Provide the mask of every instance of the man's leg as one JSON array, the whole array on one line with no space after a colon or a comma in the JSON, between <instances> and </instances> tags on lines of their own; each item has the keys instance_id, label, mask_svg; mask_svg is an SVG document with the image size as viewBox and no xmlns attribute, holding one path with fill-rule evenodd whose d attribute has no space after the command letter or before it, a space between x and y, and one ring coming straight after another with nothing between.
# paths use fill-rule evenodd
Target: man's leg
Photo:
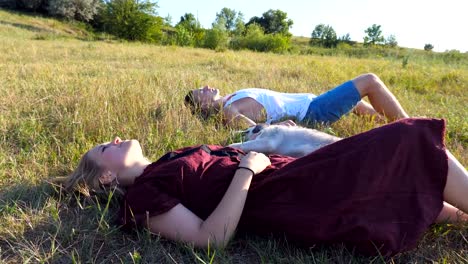
<instances>
[{"instance_id":1,"label":"man's leg","mask_svg":"<svg viewBox=\"0 0 468 264\"><path fill-rule=\"evenodd\" d=\"M300 121L304 123L314 124L318 123L329 124L336 121L346 114L353 110L361 101L362 97L352 81L348 81L326 92L321 94L313 99L309 106L304 118Z\"/></svg>"},{"instance_id":2,"label":"man's leg","mask_svg":"<svg viewBox=\"0 0 468 264\"><path fill-rule=\"evenodd\" d=\"M374 116L378 118L379 119L384 119L384 117L377 112L368 102L361 100L354 108L352 111L357 115L363 116L365 115Z\"/></svg>"},{"instance_id":3,"label":"man's leg","mask_svg":"<svg viewBox=\"0 0 468 264\"><path fill-rule=\"evenodd\" d=\"M361 100L353 111L357 114L375 114L375 111L386 117L391 121L407 117L408 115L395 97L381 80L379 77L371 73L363 74L352 80L356 87L362 98L366 96L369 98L371 105L367 104Z\"/></svg>"}]
</instances>

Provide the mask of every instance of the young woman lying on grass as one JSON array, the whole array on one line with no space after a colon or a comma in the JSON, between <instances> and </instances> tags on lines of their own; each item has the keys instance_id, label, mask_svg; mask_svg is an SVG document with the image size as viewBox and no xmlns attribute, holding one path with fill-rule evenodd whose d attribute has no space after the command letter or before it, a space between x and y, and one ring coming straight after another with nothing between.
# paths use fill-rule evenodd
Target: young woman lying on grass
<instances>
[{"instance_id":1,"label":"young woman lying on grass","mask_svg":"<svg viewBox=\"0 0 468 264\"><path fill-rule=\"evenodd\" d=\"M392 123L339 141L298 159L276 155L266 156L260 153L251 152L246 154L236 149L221 146L205 145L184 148L168 153L152 164L144 156L138 141L116 138L111 142L98 145L84 155L75 171L65 183L66 190L71 191L79 186L99 192L103 186L116 185L126 189L119 217L126 228L143 227L168 239L192 243L200 248L210 245L225 246L236 231L262 235L274 234L303 246L343 244L367 255L380 254L388 256L413 248L432 223L443 221L468 221L468 172L444 147L445 121L436 119L403 119Z\"/></svg>"}]
</instances>

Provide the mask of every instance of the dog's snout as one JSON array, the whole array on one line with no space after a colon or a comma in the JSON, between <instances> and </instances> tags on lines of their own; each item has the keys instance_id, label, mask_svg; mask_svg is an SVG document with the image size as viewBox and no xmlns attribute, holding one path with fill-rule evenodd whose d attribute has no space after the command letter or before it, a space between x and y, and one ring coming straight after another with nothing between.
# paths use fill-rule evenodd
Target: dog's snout
<instances>
[{"instance_id":1,"label":"dog's snout","mask_svg":"<svg viewBox=\"0 0 468 264\"><path fill-rule=\"evenodd\" d=\"M256 125L252 131L252 133L256 134L257 133L258 133L267 126L263 124L261 125Z\"/></svg>"},{"instance_id":2,"label":"dog's snout","mask_svg":"<svg viewBox=\"0 0 468 264\"><path fill-rule=\"evenodd\" d=\"M255 127L252 131L252 133L256 133L260 132L261 128L258 124L256 127L255 125Z\"/></svg>"}]
</instances>

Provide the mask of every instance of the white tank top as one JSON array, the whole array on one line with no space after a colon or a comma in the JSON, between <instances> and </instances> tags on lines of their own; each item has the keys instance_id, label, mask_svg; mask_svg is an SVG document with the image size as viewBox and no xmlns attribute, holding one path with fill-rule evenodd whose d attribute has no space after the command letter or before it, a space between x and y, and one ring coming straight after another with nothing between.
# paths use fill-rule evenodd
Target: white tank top
<instances>
[{"instance_id":1,"label":"white tank top","mask_svg":"<svg viewBox=\"0 0 468 264\"><path fill-rule=\"evenodd\" d=\"M254 99L263 106L266 112L267 118L266 122L268 123L277 121L283 118L292 116L296 117L298 121L302 120L304 118L310 104L313 99L316 95L308 93L282 93L266 89L256 88L245 88L247 89L242 89L235 92L232 97L227 100L224 106L225 109L234 102L240 99L248 97Z\"/></svg>"}]
</instances>

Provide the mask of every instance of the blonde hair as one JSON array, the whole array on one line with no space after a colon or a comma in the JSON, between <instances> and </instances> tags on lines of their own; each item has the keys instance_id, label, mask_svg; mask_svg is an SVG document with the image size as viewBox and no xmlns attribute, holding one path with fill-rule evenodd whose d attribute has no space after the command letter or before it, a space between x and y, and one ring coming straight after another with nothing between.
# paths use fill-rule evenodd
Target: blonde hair
<instances>
[{"instance_id":1,"label":"blonde hair","mask_svg":"<svg viewBox=\"0 0 468 264\"><path fill-rule=\"evenodd\" d=\"M63 186L66 192L78 191L83 194L89 196L93 193L99 193L105 191L100 187L99 177L104 173L104 169L97 164L90 156L88 151L81 158L77 167L69 176L65 178L63 182Z\"/></svg>"},{"instance_id":2,"label":"blonde hair","mask_svg":"<svg viewBox=\"0 0 468 264\"><path fill-rule=\"evenodd\" d=\"M125 189L118 186L116 181L115 181L108 185L100 184L99 177L103 175L105 169L100 166L91 157L88 150L81 158L76 169L67 177L58 177L48 180L48 182L55 185L58 184L64 189L66 193L72 193L76 191L83 195L89 197L93 195L108 194L111 192L120 196L125 194Z\"/></svg>"}]
</instances>

